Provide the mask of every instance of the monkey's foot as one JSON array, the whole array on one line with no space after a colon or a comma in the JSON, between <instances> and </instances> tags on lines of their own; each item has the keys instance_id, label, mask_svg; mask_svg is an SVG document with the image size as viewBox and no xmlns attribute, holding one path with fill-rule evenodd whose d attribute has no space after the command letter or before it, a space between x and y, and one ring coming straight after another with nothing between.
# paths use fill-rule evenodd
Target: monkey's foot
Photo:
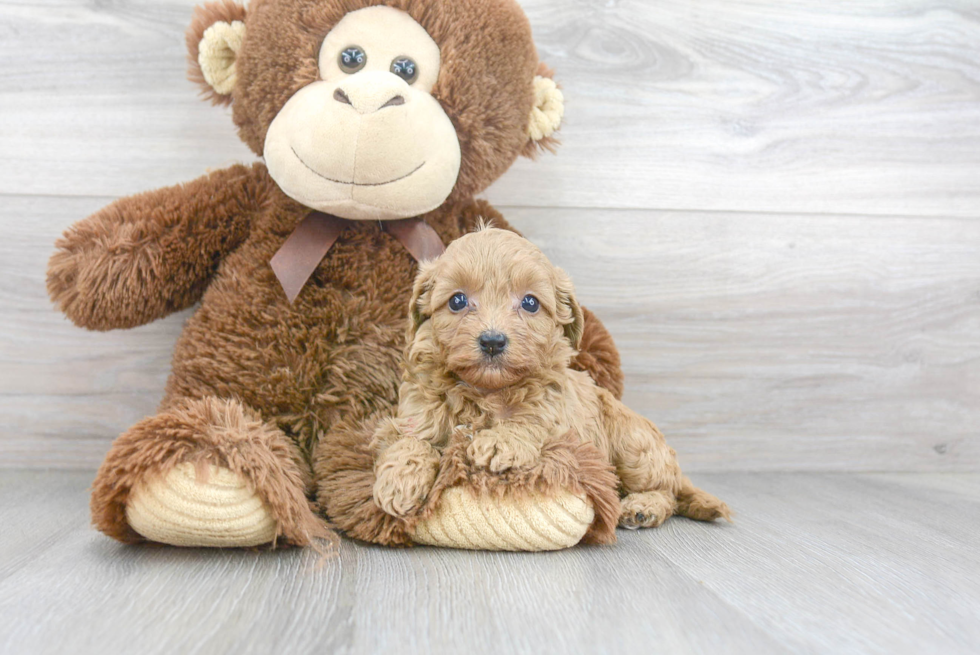
<instances>
[{"instance_id":1,"label":"monkey's foot","mask_svg":"<svg viewBox=\"0 0 980 655\"><path fill-rule=\"evenodd\" d=\"M425 520L415 525L413 537L417 543L451 548L516 551L544 551L564 549L575 545L584 537L595 517L595 512L591 503L583 496L564 491L551 495L535 493L520 497L479 494L464 487L454 487L444 491L438 510Z\"/></svg>"},{"instance_id":2,"label":"monkey's foot","mask_svg":"<svg viewBox=\"0 0 980 655\"><path fill-rule=\"evenodd\" d=\"M299 448L280 430L234 399L200 398L175 401L161 413L135 424L114 442L93 483L91 506L94 525L105 534L129 544L147 540L180 546L245 547L263 544L308 546L318 539L332 536L325 522L315 515L306 494L311 482Z\"/></svg>"},{"instance_id":3,"label":"monkey's foot","mask_svg":"<svg viewBox=\"0 0 980 655\"><path fill-rule=\"evenodd\" d=\"M193 464L185 463L176 466L163 477L154 477L144 481L133 489L126 505L126 518L132 528L143 537L151 541L186 547L243 547L256 546L272 542L276 536L277 523L268 505L247 483L243 477L228 469L210 464L203 468L199 477Z\"/></svg>"}]
</instances>

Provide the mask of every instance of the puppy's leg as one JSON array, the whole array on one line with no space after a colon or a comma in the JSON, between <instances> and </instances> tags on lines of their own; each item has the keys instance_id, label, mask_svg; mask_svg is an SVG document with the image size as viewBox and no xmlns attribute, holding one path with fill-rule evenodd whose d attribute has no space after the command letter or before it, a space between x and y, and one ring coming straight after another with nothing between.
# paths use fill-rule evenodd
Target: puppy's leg
<instances>
[{"instance_id":1,"label":"puppy's leg","mask_svg":"<svg viewBox=\"0 0 980 655\"><path fill-rule=\"evenodd\" d=\"M397 426L392 422L387 422L378 428L375 439L381 442L390 444L380 454L375 464L376 479L373 489L374 502L384 511L392 516L403 517L416 513L423 505L435 481L441 459L439 453L430 443L411 436L399 436Z\"/></svg>"},{"instance_id":2,"label":"puppy's leg","mask_svg":"<svg viewBox=\"0 0 980 655\"><path fill-rule=\"evenodd\" d=\"M680 471L674 451L667 446L663 437L653 424L629 409L609 394L600 391L603 411L603 421L610 443L610 453L625 495L621 503L620 526L630 528L657 527L673 515L676 507L676 492L680 487Z\"/></svg>"},{"instance_id":3,"label":"puppy's leg","mask_svg":"<svg viewBox=\"0 0 980 655\"><path fill-rule=\"evenodd\" d=\"M621 526L630 528L658 526L675 513L694 519L710 521L719 518L730 518L730 511L726 504L713 496L693 486L681 472L674 450L667 445L663 436L653 423L634 412L603 390L599 390L603 421L610 444L610 452L625 494L622 503Z\"/></svg>"},{"instance_id":4,"label":"puppy's leg","mask_svg":"<svg viewBox=\"0 0 980 655\"><path fill-rule=\"evenodd\" d=\"M518 425L502 425L479 431L475 434L467 450L468 457L475 466L488 469L492 472L499 473L512 468L532 467L540 459L543 437L535 426Z\"/></svg>"}]
</instances>

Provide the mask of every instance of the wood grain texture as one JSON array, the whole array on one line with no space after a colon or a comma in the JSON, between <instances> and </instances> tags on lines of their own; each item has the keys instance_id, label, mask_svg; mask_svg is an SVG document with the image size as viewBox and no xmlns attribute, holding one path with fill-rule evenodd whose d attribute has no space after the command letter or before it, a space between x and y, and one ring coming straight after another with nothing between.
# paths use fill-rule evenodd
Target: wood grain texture
<instances>
[{"instance_id":1,"label":"wood grain texture","mask_svg":"<svg viewBox=\"0 0 980 655\"><path fill-rule=\"evenodd\" d=\"M521 163L489 192L491 200L502 205L639 208L977 217L980 195L980 12L974 0L903 0L895 2L845 2L737 0L521 0L533 25L542 59L557 69L568 101L560 155ZM0 145L0 193L123 195L196 177L205 169L252 157L236 137L227 112L198 101L185 75L183 36L195 0L134 0L124 3L46 0L28 3L0 1Z\"/></svg>"},{"instance_id":2,"label":"wood grain texture","mask_svg":"<svg viewBox=\"0 0 980 655\"><path fill-rule=\"evenodd\" d=\"M511 209L509 218L574 277L581 301L601 315L623 352L628 404L660 424L688 470L977 470L980 458L980 222L967 220L638 211L522 209ZM115 435L153 411L162 394L172 348L187 313L135 330L96 334L75 328L53 309L44 292L44 268L56 235L66 223L100 207L105 198L8 197L0 212L0 223L9 226L0 269L0 411L7 425L0 438L0 462L7 466L96 466Z\"/></svg>"},{"instance_id":3,"label":"wood grain texture","mask_svg":"<svg viewBox=\"0 0 980 655\"><path fill-rule=\"evenodd\" d=\"M716 474L699 476L696 482L727 499L738 512L735 525L707 525L676 518L657 531L621 532L618 545L550 553L476 553L425 548L399 550L375 548L344 541L337 556L323 561L310 551L246 552L121 546L94 532L83 521L91 472L5 472L0 474L0 651L15 653L111 653L236 652L563 653L972 653L980 636L980 579L973 547L980 533L980 476L967 474L921 475Z\"/></svg>"},{"instance_id":4,"label":"wood grain texture","mask_svg":"<svg viewBox=\"0 0 980 655\"><path fill-rule=\"evenodd\" d=\"M627 380L626 402L661 425L685 466L706 470L771 469L852 470L975 470L980 463L980 235L976 220L634 211L548 210L519 209L508 213L509 218L574 277L581 300L605 320L622 352Z\"/></svg>"}]
</instances>

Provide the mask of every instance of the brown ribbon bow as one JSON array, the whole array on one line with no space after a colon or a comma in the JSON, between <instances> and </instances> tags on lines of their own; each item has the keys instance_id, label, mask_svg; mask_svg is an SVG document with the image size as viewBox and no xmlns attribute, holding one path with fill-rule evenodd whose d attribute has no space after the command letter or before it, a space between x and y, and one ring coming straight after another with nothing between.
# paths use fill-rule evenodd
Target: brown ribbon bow
<instances>
[{"instance_id":1,"label":"brown ribbon bow","mask_svg":"<svg viewBox=\"0 0 980 655\"><path fill-rule=\"evenodd\" d=\"M290 303L294 301L319 264L342 233L348 221L319 211L313 211L303 219L272 258L270 264ZM421 262L440 256L445 250L445 246L435 230L420 218L407 219L381 222L383 229L393 235L417 261Z\"/></svg>"}]
</instances>

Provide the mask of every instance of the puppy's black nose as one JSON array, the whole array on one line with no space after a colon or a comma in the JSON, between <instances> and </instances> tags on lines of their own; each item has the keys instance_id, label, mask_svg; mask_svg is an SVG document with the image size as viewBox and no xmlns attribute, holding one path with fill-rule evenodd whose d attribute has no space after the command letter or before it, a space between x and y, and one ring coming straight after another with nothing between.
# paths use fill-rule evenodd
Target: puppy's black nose
<instances>
[{"instance_id":1,"label":"puppy's black nose","mask_svg":"<svg viewBox=\"0 0 980 655\"><path fill-rule=\"evenodd\" d=\"M501 354L506 348L508 341L507 337L503 333L495 331L489 331L481 334L479 338L479 344L482 352L491 357Z\"/></svg>"}]
</instances>

